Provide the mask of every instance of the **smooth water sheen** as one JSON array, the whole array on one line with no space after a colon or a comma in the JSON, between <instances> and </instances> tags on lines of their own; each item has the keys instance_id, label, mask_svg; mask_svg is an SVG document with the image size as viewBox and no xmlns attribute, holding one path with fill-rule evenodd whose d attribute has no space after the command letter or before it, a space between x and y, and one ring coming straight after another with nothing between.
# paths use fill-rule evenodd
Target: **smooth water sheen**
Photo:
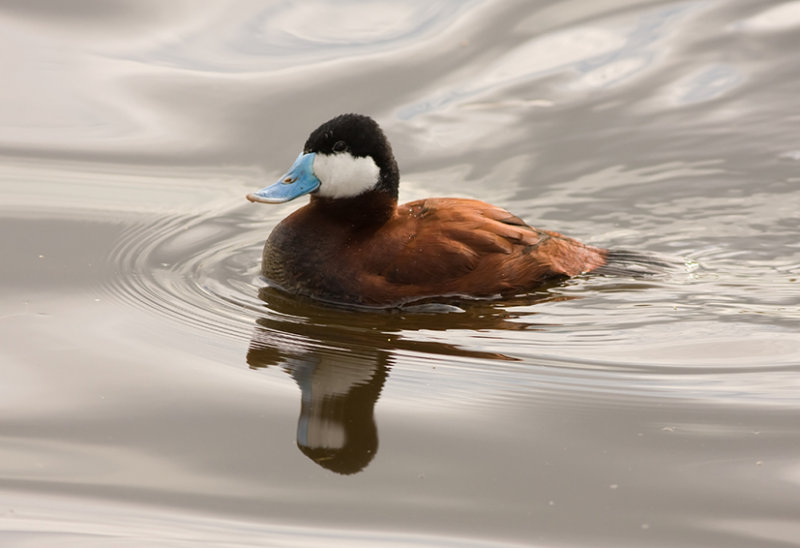
<instances>
[{"instance_id":1,"label":"smooth water sheen","mask_svg":"<svg viewBox=\"0 0 800 548\"><path fill-rule=\"evenodd\" d=\"M5 2L0 12L0 336L0 544L50 546L791 546L800 542L800 119L800 1L452 1L448 0L174 3L121 1ZM554 229L597 246L655 254L675 266L654 278L585 276L509 301L444 301L389 311L338 309L280 293L258 276L262 243L274 225L305 200L274 206L247 204L244 195L281 176L316 125L343 111L375 116L391 139L402 173L401 200L451 195L478 198L507 208L537 227Z\"/></svg>"}]
</instances>

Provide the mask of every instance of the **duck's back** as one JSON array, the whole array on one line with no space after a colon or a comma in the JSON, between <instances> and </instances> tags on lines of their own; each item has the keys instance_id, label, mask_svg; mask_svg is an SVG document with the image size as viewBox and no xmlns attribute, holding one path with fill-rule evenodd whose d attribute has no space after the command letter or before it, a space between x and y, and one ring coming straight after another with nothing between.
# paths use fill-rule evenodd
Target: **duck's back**
<instances>
[{"instance_id":1,"label":"duck's back","mask_svg":"<svg viewBox=\"0 0 800 548\"><path fill-rule=\"evenodd\" d=\"M577 241L553 232L534 229L506 210L475 200L448 198L435 198L405 204L398 209L398 224L410 228L412 235L394 260L388 260L389 266L384 275L388 282L425 288L425 292L434 295L451 294L483 297L514 294L529 291L553 279L573 276L605 264L604 251L584 245Z\"/></svg>"},{"instance_id":2,"label":"duck's back","mask_svg":"<svg viewBox=\"0 0 800 548\"><path fill-rule=\"evenodd\" d=\"M517 294L533 290L549 281L590 271L605 264L606 251L588 246L554 232L534 229L512 214L500 208L475 200L451 198L432 198L401 205L390 219L380 226L354 226L338 219L321 216L311 204L295 212L274 229L264 248L263 274L269 279L288 290L331 301L374 306L389 306L428 297L451 295L482 297Z\"/></svg>"}]
</instances>

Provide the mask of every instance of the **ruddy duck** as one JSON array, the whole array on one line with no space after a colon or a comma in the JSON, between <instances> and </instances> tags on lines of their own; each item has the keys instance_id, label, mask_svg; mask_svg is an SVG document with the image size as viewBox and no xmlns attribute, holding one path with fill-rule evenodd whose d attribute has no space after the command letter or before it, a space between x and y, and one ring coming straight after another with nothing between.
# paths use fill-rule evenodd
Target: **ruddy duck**
<instances>
[{"instance_id":1,"label":"ruddy duck","mask_svg":"<svg viewBox=\"0 0 800 548\"><path fill-rule=\"evenodd\" d=\"M605 265L609 251L585 245L555 232L533 228L506 210L477 200L457 198L430 198L398 205L399 170L390 145L377 123L368 116L344 113L314 129L289 171L274 184L246 196L251 202L282 203L309 193L311 201L287 217L274 228L264 246L262 272L270 283L290 292L334 303L378 307L391 307L427 298L448 296L482 298L514 295L533 291L546 283L591 271Z\"/></svg>"}]
</instances>

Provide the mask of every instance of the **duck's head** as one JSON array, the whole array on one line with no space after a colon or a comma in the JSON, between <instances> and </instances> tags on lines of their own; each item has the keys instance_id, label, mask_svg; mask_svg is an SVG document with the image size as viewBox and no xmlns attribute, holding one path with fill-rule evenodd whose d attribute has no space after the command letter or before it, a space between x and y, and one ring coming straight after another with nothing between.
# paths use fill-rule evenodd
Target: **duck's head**
<instances>
[{"instance_id":1,"label":"duck's head","mask_svg":"<svg viewBox=\"0 0 800 548\"><path fill-rule=\"evenodd\" d=\"M313 198L336 199L354 198L369 192L375 192L396 201L398 192L399 172L389 142L376 122L368 116L353 114L345 114L336 117L323 124L311 133L301 153L286 174L275 183L246 196L251 202L282 203L306 194L311 194Z\"/></svg>"}]
</instances>

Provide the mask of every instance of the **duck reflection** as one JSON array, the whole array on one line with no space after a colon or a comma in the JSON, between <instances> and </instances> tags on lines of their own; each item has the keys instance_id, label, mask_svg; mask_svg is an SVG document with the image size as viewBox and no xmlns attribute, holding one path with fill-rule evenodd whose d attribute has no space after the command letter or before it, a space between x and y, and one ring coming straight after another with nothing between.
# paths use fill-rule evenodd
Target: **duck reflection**
<instances>
[{"instance_id":1,"label":"duck reflection","mask_svg":"<svg viewBox=\"0 0 800 548\"><path fill-rule=\"evenodd\" d=\"M277 334L270 330L263 318L259 323L267 329L255 331L247 356L247 363L254 368L280 364L296 381L301 391L301 406L297 429L297 445L304 454L321 466L341 474L351 474L361 471L371 462L378 449L378 435L374 415L374 408L388 374L390 363L388 354L384 352L362 355L333 348L304 352L283 352L279 350L281 343L275 340Z\"/></svg>"},{"instance_id":2,"label":"duck reflection","mask_svg":"<svg viewBox=\"0 0 800 548\"><path fill-rule=\"evenodd\" d=\"M339 474L354 474L364 469L377 453L379 441L374 409L394 361L396 350L407 350L436 355L451 355L481 359L516 360L508 355L460 347L454 344L415 340L408 335L420 330L475 329L535 329L535 325L520 321L504 307L494 303L477 303L461 308L451 304L433 303L393 311L369 311L322 306L309 300L288 296L270 287L259 290L259 298L266 303L265 315L258 319L247 354L247 363L254 369L279 366L293 378L301 390L301 406L297 429L297 445L304 454L321 466ZM524 304L554 299L549 293L526 297Z\"/></svg>"}]
</instances>

